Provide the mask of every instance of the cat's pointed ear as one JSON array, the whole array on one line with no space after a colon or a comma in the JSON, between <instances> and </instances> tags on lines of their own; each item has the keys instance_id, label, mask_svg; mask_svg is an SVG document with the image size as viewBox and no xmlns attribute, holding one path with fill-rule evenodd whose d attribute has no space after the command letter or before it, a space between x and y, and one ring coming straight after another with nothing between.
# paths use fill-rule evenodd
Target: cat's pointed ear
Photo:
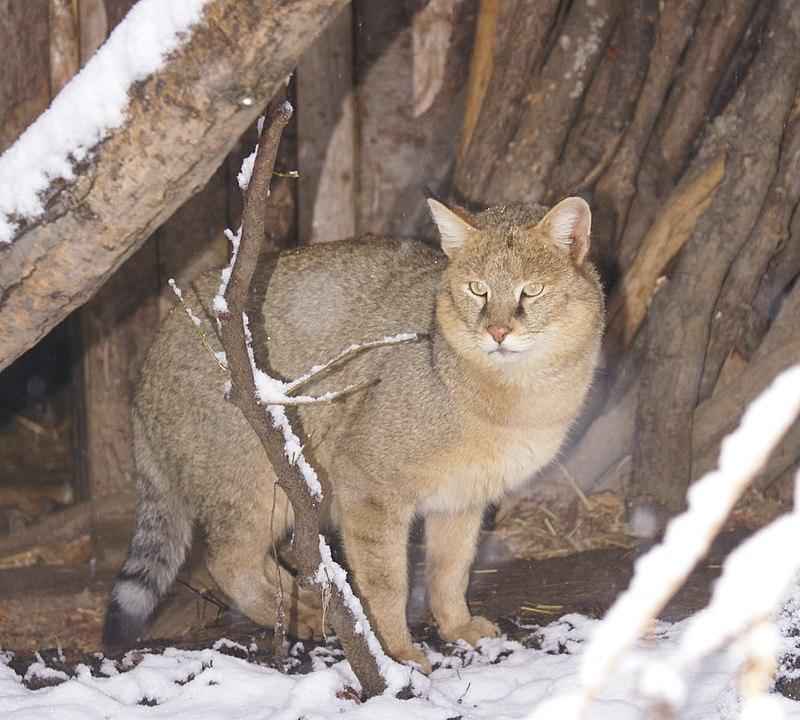
<instances>
[{"instance_id":1,"label":"cat's pointed ear","mask_svg":"<svg viewBox=\"0 0 800 720\"><path fill-rule=\"evenodd\" d=\"M446 255L450 256L461 248L469 235L475 232L475 228L457 214L442 203L432 198L428 198L427 201L430 211L439 231L441 239L441 246Z\"/></svg>"},{"instance_id":2,"label":"cat's pointed ear","mask_svg":"<svg viewBox=\"0 0 800 720\"><path fill-rule=\"evenodd\" d=\"M557 245L569 250L570 254L577 265L582 264L588 253L590 245L591 211L587 202L579 197L570 197L561 201L549 211L539 224L539 228L543 230Z\"/></svg>"}]
</instances>

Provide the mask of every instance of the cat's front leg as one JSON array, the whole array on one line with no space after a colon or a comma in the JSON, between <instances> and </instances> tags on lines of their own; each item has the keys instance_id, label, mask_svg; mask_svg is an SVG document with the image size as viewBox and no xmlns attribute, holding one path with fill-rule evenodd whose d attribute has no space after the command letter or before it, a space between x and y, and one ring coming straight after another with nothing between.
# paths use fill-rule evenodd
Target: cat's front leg
<instances>
[{"instance_id":1,"label":"cat's front leg","mask_svg":"<svg viewBox=\"0 0 800 720\"><path fill-rule=\"evenodd\" d=\"M484 617L471 615L466 602L466 593L469 577L469 571L474 558L483 514L482 507L457 513L432 513L427 515L425 520L426 560L430 606L438 627L440 636L446 640L464 640L474 646L482 637L496 637L499 632L496 625Z\"/></svg>"},{"instance_id":2,"label":"cat's front leg","mask_svg":"<svg viewBox=\"0 0 800 720\"><path fill-rule=\"evenodd\" d=\"M386 652L400 662L415 662L427 673L432 667L423 652L413 646L406 619L406 611L408 588L407 551L408 537L413 508L388 494L370 494L356 499L346 498L340 511L340 527L346 555L361 599L366 605L375 630Z\"/></svg>"}]
</instances>

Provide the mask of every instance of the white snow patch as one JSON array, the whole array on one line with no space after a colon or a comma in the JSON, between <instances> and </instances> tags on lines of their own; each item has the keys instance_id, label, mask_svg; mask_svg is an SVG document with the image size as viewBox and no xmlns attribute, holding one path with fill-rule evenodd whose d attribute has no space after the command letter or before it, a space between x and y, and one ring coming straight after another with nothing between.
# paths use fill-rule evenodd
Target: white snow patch
<instances>
[{"instance_id":1,"label":"white snow patch","mask_svg":"<svg viewBox=\"0 0 800 720\"><path fill-rule=\"evenodd\" d=\"M166 57L188 40L190 28L200 20L203 9L210 0L140 0L81 71L62 90L47 109L0 158L0 243L12 243L21 219L35 219L45 211L41 195L55 179L74 180L73 164L87 159L93 149L112 131L125 123L131 85L148 77L162 66Z\"/></svg>"},{"instance_id":2,"label":"white snow patch","mask_svg":"<svg viewBox=\"0 0 800 720\"><path fill-rule=\"evenodd\" d=\"M481 644L478 650L446 658L449 662L433 671L428 682L414 682L414 699L399 700L386 693L359 705L342 690L358 685L347 661L338 660L336 651L320 648L317 669L306 675L288 675L212 650L194 651L170 649L160 656L145 652L138 666L110 677L93 677L88 667L80 666L75 676L54 687L28 691L19 675L0 661L0 717L12 720L40 720L46 717L61 720L140 720L153 717L163 720L226 720L233 718L345 720L441 720L458 717L468 720L520 719L571 720L578 705L579 669L586 643L577 641L567 653L554 654L500 638ZM648 715L648 701L637 693L637 678L643 664L667 658L675 651L685 624L662 625L659 637L636 643L633 653L583 716L588 720L640 720ZM732 659L717 656L688 678L686 704L678 717L682 720L735 720L743 708L734 685ZM747 718L800 720L800 704L777 695L769 695L752 708ZM576 626L589 635L600 622L572 615L557 622L560 631L548 627L541 631L555 641L560 633L565 644ZM437 663L442 656L429 652L429 659ZM153 708L138 704L145 700L157 703Z\"/></svg>"},{"instance_id":3,"label":"white snow patch","mask_svg":"<svg viewBox=\"0 0 800 720\"><path fill-rule=\"evenodd\" d=\"M393 695L411 683L411 668L397 663L385 654L373 631L359 599L354 594L347 580L347 572L332 559L331 551L323 535L319 535L319 548L321 559L320 565L314 577L315 582L323 586L333 584L343 597L344 603L355 619L355 632L365 637L370 651L375 658L380 673L387 685L386 693Z\"/></svg>"}]
</instances>

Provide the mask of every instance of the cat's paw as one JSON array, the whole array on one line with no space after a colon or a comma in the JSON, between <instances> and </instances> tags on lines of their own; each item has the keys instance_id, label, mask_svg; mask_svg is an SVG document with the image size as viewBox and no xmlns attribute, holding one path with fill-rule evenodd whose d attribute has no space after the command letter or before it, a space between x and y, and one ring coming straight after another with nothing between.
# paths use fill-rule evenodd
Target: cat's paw
<instances>
[{"instance_id":1,"label":"cat's paw","mask_svg":"<svg viewBox=\"0 0 800 720\"><path fill-rule=\"evenodd\" d=\"M429 674L432 669L431 664L426 655L419 649L413 646L408 647L389 653L393 658L399 662L408 664L411 663L418 665L422 673Z\"/></svg>"},{"instance_id":2,"label":"cat's paw","mask_svg":"<svg viewBox=\"0 0 800 720\"><path fill-rule=\"evenodd\" d=\"M486 618L481 616L473 616L468 622L454 628L446 629L439 627L439 635L444 639L450 641L463 640L475 647L481 638L496 637L500 634L499 628L492 622Z\"/></svg>"}]
</instances>

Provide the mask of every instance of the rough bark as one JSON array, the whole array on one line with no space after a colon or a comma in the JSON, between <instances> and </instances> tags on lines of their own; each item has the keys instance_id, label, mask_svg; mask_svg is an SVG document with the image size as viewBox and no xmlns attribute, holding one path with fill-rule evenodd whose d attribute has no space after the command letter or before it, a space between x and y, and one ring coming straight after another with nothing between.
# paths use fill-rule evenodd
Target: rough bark
<instances>
[{"instance_id":1,"label":"rough bark","mask_svg":"<svg viewBox=\"0 0 800 720\"><path fill-rule=\"evenodd\" d=\"M47 194L47 213L21 230L13 243L0 249L0 370L6 366L75 308L82 304L184 200L203 186L239 136L288 75L303 50L345 4L344 0L294 0L290 2L258 2L254 0L217 0L208 7L203 21L193 31L189 40L160 71L136 86L132 94L126 125L109 135L73 182L55 184Z\"/></svg>"},{"instance_id":2,"label":"rough bark","mask_svg":"<svg viewBox=\"0 0 800 720\"><path fill-rule=\"evenodd\" d=\"M731 104L708 135L698 159L698 166L709 165L723 153L727 154L725 175L708 209L699 220L665 286L656 294L650 309L648 343L642 372L637 417L638 434L634 449L632 505L652 507L659 516L664 509L669 513L681 508L692 473L692 417L697 400L714 304L731 264L756 223L771 182L777 170L780 143L795 95L800 68L800 57L792 50L800 40L800 5L785 1L777 3L769 22L770 42L763 47ZM781 74L773 71L780 64Z\"/></svg>"},{"instance_id":3,"label":"rough bark","mask_svg":"<svg viewBox=\"0 0 800 720\"><path fill-rule=\"evenodd\" d=\"M624 225L608 229L615 231L616 263L626 269L638 252L642 239L652 226L673 189L678 182L696 148L697 140L705 124L719 113L723 102L717 95L723 77L752 13L754 3L749 0L715 0L705 4L698 18L682 62L673 68L673 80L671 90L661 105L652 102L649 110L656 123L643 154L637 157L640 167L635 178L636 195L626 200L630 205ZM685 11L684 6L668 7L665 12ZM664 81L663 71L655 71L657 84ZM666 38L665 42L674 43L676 38Z\"/></svg>"},{"instance_id":4,"label":"rough bark","mask_svg":"<svg viewBox=\"0 0 800 720\"><path fill-rule=\"evenodd\" d=\"M46 108L50 100L50 88L49 59L46 51L49 35L49 5L43 2L22 3L17 0L0 0L0 45L3 49L3 71L0 75L0 153L9 147L30 122Z\"/></svg>"},{"instance_id":5,"label":"rough bark","mask_svg":"<svg viewBox=\"0 0 800 720\"><path fill-rule=\"evenodd\" d=\"M742 248L726 277L714 310L708 345L705 356L699 396L702 401L710 396L714 390L726 359L734 352L746 358L751 354L740 340L755 315L752 305L761 280L776 252L791 241L790 223L800 201L800 112L796 103L780 148L780 161L778 171L772 182L758 221L747 242Z\"/></svg>"},{"instance_id":6,"label":"rough bark","mask_svg":"<svg viewBox=\"0 0 800 720\"><path fill-rule=\"evenodd\" d=\"M485 94L481 93L482 84L476 78L470 82L471 96L467 102L470 122L477 113L477 122L474 128L468 128L468 141L461 151L454 181L454 190L460 200L475 202L491 202L485 193L501 154L507 153L519 122L531 81L543 63L550 33L557 20L558 0L545 0L533 4L520 0L503 0L499 8L497 18L483 19L490 27L484 27L480 42L475 49L479 54L471 64L475 73L490 72L490 78ZM482 3L481 14L493 13L494 9L490 3ZM494 27L494 37L490 40L486 35ZM482 94L481 98L475 97L476 93Z\"/></svg>"},{"instance_id":7,"label":"rough bark","mask_svg":"<svg viewBox=\"0 0 800 720\"><path fill-rule=\"evenodd\" d=\"M304 54L297 69L298 140L298 233L301 242L333 241L355 236L356 128L353 80L353 20L351 7L347 6Z\"/></svg>"},{"instance_id":8,"label":"rough bark","mask_svg":"<svg viewBox=\"0 0 800 720\"><path fill-rule=\"evenodd\" d=\"M356 232L405 236L430 234L433 228L424 200L426 189L441 193L452 171L463 114L469 49L474 25L468 19L477 3L473 0L458 0L452 4L452 15L415 26L420 9L418 0L403 0L387 3L359 0L353 4L355 20L356 102L358 133ZM452 26L446 50L423 40L428 32L441 38L441 22ZM429 80L438 75L442 83L431 82L423 94L415 80L415 74L422 66ZM433 70L443 61L445 70ZM425 104L417 103L422 96Z\"/></svg>"},{"instance_id":9,"label":"rough bark","mask_svg":"<svg viewBox=\"0 0 800 720\"><path fill-rule=\"evenodd\" d=\"M606 245L595 253L604 259L616 254L617 239L625 226L631 202L636 191L636 179L644 151L671 83L676 66L690 38L696 17L702 5L702 0L678 0L673 4L660 6L661 10L656 29L656 38L651 52L647 75L632 121L608 169L600 179L595 189L596 201L602 209L596 233Z\"/></svg>"},{"instance_id":10,"label":"rough bark","mask_svg":"<svg viewBox=\"0 0 800 720\"><path fill-rule=\"evenodd\" d=\"M576 120L570 129L559 164L554 168L546 198L547 202L554 203L566 196L585 191L592 187L609 166L633 117L638 97L646 77L648 62L654 39L654 28L658 13L656 0L638 0L627 3L605 53L601 59ZM592 250L595 261L604 258L602 243L596 241Z\"/></svg>"}]
</instances>

